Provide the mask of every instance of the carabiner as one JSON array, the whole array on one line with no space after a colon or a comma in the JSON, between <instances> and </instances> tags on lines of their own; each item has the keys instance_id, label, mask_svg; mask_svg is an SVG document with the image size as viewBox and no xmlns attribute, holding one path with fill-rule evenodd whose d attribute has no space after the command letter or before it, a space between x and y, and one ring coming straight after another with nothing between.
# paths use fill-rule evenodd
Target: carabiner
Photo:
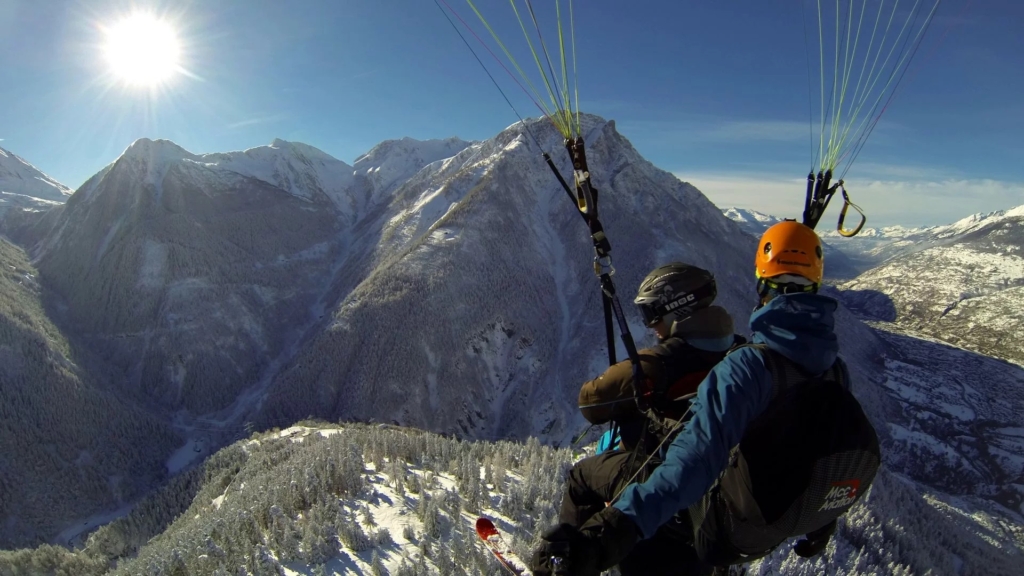
<instances>
[{"instance_id":1,"label":"carabiner","mask_svg":"<svg viewBox=\"0 0 1024 576\"><path fill-rule=\"evenodd\" d=\"M838 184L843 197L844 203L840 213L837 225L837 232L841 235L848 238L854 236L860 232L866 223L866 216L860 207L850 201L842 179ZM847 212L851 206L861 217L860 223L852 230L843 229L843 226Z\"/></svg>"},{"instance_id":2,"label":"carabiner","mask_svg":"<svg viewBox=\"0 0 1024 576\"><path fill-rule=\"evenodd\" d=\"M575 170L574 173L575 178L577 206L580 212L589 218L593 218L597 216L597 206L590 183L590 177L589 172L579 170Z\"/></svg>"},{"instance_id":3,"label":"carabiner","mask_svg":"<svg viewBox=\"0 0 1024 576\"><path fill-rule=\"evenodd\" d=\"M597 217L597 199L596 192L591 186L589 169L586 158L584 143L582 136L565 140L566 149L569 153L573 166L576 194L577 209L589 220Z\"/></svg>"}]
</instances>

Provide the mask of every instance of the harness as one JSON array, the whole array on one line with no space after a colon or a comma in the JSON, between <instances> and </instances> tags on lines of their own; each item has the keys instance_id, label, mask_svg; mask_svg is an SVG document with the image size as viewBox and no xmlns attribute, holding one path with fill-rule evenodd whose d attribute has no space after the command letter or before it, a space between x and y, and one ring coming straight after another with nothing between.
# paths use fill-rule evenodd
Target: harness
<instances>
[{"instance_id":1,"label":"harness","mask_svg":"<svg viewBox=\"0 0 1024 576\"><path fill-rule=\"evenodd\" d=\"M840 358L821 374L809 374L797 364L762 344L747 344L760 350L772 378L772 399L765 411L751 422L739 444L732 449L729 463L716 483L701 500L687 510L696 541L700 541L700 534L711 544L706 550L698 550L704 560L714 565L746 563L768 554L779 544L789 538L817 530L833 521L856 503L869 487L880 464L880 455L876 433L850 392L845 365Z\"/></svg>"}]
</instances>

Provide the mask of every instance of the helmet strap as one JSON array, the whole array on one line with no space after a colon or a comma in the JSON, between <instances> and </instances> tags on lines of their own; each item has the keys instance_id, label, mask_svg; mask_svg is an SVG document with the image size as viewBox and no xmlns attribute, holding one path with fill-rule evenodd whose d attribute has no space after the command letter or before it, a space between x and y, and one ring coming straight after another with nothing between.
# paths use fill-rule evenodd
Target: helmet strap
<instances>
[{"instance_id":1,"label":"helmet strap","mask_svg":"<svg viewBox=\"0 0 1024 576\"><path fill-rule=\"evenodd\" d=\"M815 283L813 284L803 285L795 283L778 283L766 278L758 278L757 285L757 293L762 300L767 297L786 294L807 293L817 293L819 289L819 284Z\"/></svg>"}]
</instances>

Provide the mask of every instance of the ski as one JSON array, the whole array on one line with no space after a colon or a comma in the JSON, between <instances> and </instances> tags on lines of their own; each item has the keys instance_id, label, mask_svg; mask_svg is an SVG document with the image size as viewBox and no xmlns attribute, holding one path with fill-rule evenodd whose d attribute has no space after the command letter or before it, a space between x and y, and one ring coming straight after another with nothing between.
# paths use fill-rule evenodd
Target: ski
<instances>
[{"instance_id":1,"label":"ski","mask_svg":"<svg viewBox=\"0 0 1024 576\"><path fill-rule=\"evenodd\" d=\"M532 575L526 564L515 555L491 520L485 517L479 517L476 522L476 532L485 545L508 572L516 576L528 576Z\"/></svg>"}]
</instances>

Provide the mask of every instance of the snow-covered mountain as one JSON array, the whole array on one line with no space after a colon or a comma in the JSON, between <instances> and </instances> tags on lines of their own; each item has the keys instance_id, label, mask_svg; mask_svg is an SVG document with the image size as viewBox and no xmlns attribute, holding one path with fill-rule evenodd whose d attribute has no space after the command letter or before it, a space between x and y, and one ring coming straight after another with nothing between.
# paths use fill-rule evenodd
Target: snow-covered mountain
<instances>
[{"instance_id":1,"label":"snow-covered mountain","mask_svg":"<svg viewBox=\"0 0 1024 576\"><path fill-rule=\"evenodd\" d=\"M825 257L825 279L829 282L840 281L853 278L870 267L869 263L850 257L845 250L846 244L836 242L836 238L842 238L836 233L830 234L821 234ZM742 229L753 237L758 238L771 226L783 220L783 218L766 214L750 209L732 207L722 209L722 213L731 220L738 223ZM836 246L843 246L842 250Z\"/></svg>"},{"instance_id":2,"label":"snow-covered mountain","mask_svg":"<svg viewBox=\"0 0 1024 576\"><path fill-rule=\"evenodd\" d=\"M168 141L142 140L133 143L117 160L84 184L65 205L46 214L47 232L35 242L30 241L42 278L64 311L62 321L123 376L119 386L127 393L156 401L161 407L204 413L228 406L296 341L330 301L333 279L346 274L341 268L359 211L365 210L368 196L348 165L308 146L275 141L272 145L236 153L194 155Z\"/></svg>"},{"instance_id":3,"label":"snow-covered mountain","mask_svg":"<svg viewBox=\"0 0 1024 576\"><path fill-rule=\"evenodd\" d=\"M969 217L948 226L935 227L909 237L901 253L843 286L845 302L870 316L892 321L952 343L1015 362L1024 363L1024 347L1019 338L1024 317L1024 206L1013 209Z\"/></svg>"},{"instance_id":4,"label":"snow-covered mountain","mask_svg":"<svg viewBox=\"0 0 1024 576\"><path fill-rule=\"evenodd\" d=\"M0 232L3 232L2 222L6 213L13 210L40 211L65 203L73 191L48 176L18 156L0 147Z\"/></svg>"},{"instance_id":5,"label":"snow-covered mountain","mask_svg":"<svg viewBox=\"0 0 1024 576\"><path fill-rule=\"evenodd\" d=\"M784 219L780 217L766 214L754 210L734 207L721 209L723 214L728 218L740 224L743 229L754 236L760 236L768 228Z\"/></svg>"},{"instance_id":6,"label":"snow-covered mountain","mask_svg":"<svg viewBox=\"0 0 1024 576\"><path fill-rule=\"evenodd\" d=\"M369 180L377 195L387 195L410 178L425 166L454 156L472 144L455 137L439 140L420 141L408 137L394 140L386 140L375 146L368 152L355 160L354 165L355 173L363 175Z\"/></svg>"}]
</instances>

